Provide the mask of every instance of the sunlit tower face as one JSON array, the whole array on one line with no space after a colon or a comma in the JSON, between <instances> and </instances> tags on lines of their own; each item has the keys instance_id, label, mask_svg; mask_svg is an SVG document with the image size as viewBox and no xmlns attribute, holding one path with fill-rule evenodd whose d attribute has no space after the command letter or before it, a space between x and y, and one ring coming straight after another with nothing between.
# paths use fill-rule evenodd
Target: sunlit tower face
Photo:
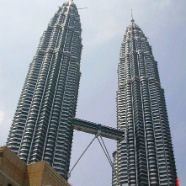
<instances>
[{"instance_id":1,"label":"sunlit tower face","mask_svg":"<svg viewBox=\"0 0 186 186\"><path fill-rule=\"evenodd\" d=\"M73 1L70 0L61 6L49 23L47 28L40 40L37 51L29 68L16 111L7 142L7 146L16 153L23 160L29 163L45 160L56 170L67 179L67 174L69 169L73 132L72 120L73 120L75 116L79 83L80 77L80 63L82 46L81 41L81 28L80 17L78 13L77 8Z\"/></svg>"},{"instance_id":2,"label":"sunlit tower face","mask_svg":"<svg viewBox=\"0 0 186 186\"><path fill-rule=\"evenodd\" d=\"M115 155L115 164L117 175L113 177L113 185L120 185L124 186L133 185L145 186L149 185L153 186L162 185L175 185L176 181L176 171L172 145L169 124L168 120L163 88L161 87L157 65L157 63L154 59L151 48L147 39L141 29L135 24L132 18L131 24L127 27L121 47L120 56L120 60L118 68L118 80L117 103L117 127L121 130L127 130L127 140L120 143L118 143L117 152Z\"/></svg>"}]
</instances>

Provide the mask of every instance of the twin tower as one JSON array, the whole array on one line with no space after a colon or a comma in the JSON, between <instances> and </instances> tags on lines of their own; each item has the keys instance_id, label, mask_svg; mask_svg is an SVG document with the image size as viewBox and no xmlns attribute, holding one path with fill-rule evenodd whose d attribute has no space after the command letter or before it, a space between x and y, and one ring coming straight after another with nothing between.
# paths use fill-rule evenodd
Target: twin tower
<instances>
[{"instance_id":1,"label":"twin tower","mask_svg":"<svg viewBox=\"0 0 186 186\"><path fill-rule=\"evenodd\" d=\"M172 144L163 88L161 86L158 72L157 63L154 59L151 48L143 32L135 23L133 19L127 29L122 42L118 70L117 112L117 129L113 129L81 120L75 118L79 84L81 74L80 71L80 65L82 46L80 17L76 5L70 0L61 6L50 21L46 30L41 38L37 51L30 65L22 91L7 141L7 146L13 151L23 160L27 163L37 162L42 160L46 161L61 175L66 179L68 178L72 141L74 129L81 129L93 133L102 127L103 136L118 140L117 145L117 150L114 154L113 173L113 186L175 186L177 177ZM124 130L126 132L126 136L122 138Z\"/></svg>"}]
</instances>

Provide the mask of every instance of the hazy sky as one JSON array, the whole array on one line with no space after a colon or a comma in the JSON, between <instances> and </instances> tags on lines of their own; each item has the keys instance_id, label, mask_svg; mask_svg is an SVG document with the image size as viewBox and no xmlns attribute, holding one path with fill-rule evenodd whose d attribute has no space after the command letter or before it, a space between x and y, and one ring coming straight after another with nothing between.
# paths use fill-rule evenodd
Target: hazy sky
<instances>
[{"instance_id":1,"label":"hazy sky","mask_svg":"<svg viewBox=\"0 0 186 186\"><path fill-rule=\"evenodd\" d=\"M142 29L148 38L153 51L154 56L158 63L162 87L165 89L165 93L172 137L178 174L181 180L181 185L186 185L186 121L185 117L186 113L186 29L186 0L180 0L178 1L170 0L79 0L73 0L79 8L88 7L88 8L79 10L82 26L83 51L82 55L81 68L82 75L80 83L79 95L77 111L77 117L100 123L114 127L116 126L116 105L117 75L117 67L119 60L119 53L120 47L126 27L130 24L130 9L132 8L135 21ZM8 133L30 62L31 62L36 50L40 38L50 19L64 1L62 0L34 0L30 1L20 0L15 1L11 0L0 0L0 145L5 145L6 140ZM96 140L74 170L69 181L74 186L107 186L111 185L111 168L102 150ZM80 132L74 132L74 139L71 165L73 165L83 151L94 136ZM111 155L116 148L116 142L114 141L104 139Z\"/></svg>"}]
</instances>

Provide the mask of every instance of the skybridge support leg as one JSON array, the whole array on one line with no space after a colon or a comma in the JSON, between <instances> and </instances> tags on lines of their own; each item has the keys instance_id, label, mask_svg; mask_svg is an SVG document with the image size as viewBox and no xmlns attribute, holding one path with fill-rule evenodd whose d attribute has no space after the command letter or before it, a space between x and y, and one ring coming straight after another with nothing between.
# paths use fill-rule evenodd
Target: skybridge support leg
<instances>
[{"instance_id":1,"label":"skybridge support leg","mask_svg":"<svg viewBox=\"0 0 186 186\"><path fill-rule=\"evenodd\" d=\"M92 140L88 145L81 155L80 156L74 165L71 169L68 174L68 178L70 178L71 174L71 173L81 159L91 145L97 137L98 135L99 134L95 135L95 136Z\"/></svg>"},{"instance_id":2,"label":"skybridge support leg","mask_svg":"<svg viewBox=\"0 0 186 186\"><path fill-rule=\"evenodd\" d=\"M97 139L104 153L107 158L110 165L113 171L114 166L113 168L113 163L108 151L102 137L100 132L98 132L88 145L78 159L69 172L68 177L69 179L70 177L72 172L78 163L81 159L88 149L92 144L97 137Z\"/></svg>"}]
</instances>

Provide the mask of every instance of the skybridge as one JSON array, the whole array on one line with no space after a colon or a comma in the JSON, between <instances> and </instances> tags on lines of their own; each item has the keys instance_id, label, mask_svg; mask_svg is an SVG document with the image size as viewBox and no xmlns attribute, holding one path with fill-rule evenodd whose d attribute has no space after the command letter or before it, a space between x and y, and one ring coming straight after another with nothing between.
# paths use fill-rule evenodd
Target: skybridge
<instances>
[{"instance_id":1,"label":"skybridge","mask_svg":"<svg viewBox=\"0 0 186 186\"><path fill-rule=\"evenodd\" d=\"M125 132L114 128L92 122L89 121L76 118L73 121L73 125L75 130L81 131L87 133L95 135L88 145L82 153L76 162L72 167L69 172L68 177L70 177L72 172L78 163L84 155L93 142L97 139L103 151L106 156L111 167L113 169L113 163L106 146L104 141L102 137L103 137L114 140L119 141L125 140L126 135ZM115 171L115 170L112 171L116 172Z\"/></svg>"},{"instance_id":2,"label":"skybridge","mask_svg":"<svg viewBox=\"0 0 186 186\"><path fill-rule=\"evenodd\" d=\"M125 135L124 131L123 131L110 127L99 124L84 120L76 118L73 121L74 129L84 132L96 135L99 135L103 137L115 140L120 141L125 139Z\"/></svg>"}]
</instances>

